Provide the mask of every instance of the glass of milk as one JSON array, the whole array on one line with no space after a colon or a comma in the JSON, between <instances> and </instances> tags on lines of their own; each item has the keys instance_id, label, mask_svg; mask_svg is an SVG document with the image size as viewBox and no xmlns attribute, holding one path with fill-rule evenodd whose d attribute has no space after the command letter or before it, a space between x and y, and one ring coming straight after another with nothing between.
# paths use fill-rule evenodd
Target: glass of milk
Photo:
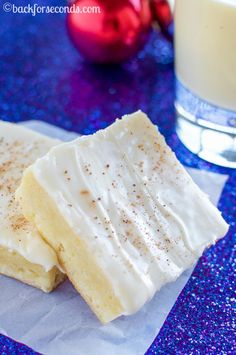
<instances>
[{"instance_id":1,"label":"glass of milk","mask_svg":"<svg viewBox=\"0 0 236 355\"><path fill-rule=\"evenodd\" d=\"M180 138L187 148L202 158L219 165L236 168L236 0L176 0L174 12L175 24L175 49L176 91L177 132Z\"/></svg>"}]
</instances>

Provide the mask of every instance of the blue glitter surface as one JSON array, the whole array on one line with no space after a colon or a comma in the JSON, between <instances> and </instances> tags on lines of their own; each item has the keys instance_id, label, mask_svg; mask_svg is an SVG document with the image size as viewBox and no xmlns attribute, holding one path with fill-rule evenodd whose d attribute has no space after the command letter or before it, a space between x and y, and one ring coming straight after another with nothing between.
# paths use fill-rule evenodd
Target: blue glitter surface
<instances>
[{"instance_id":1,"label":"blue glitter surface","mask_svg":"<svg viewBox=\"0 0 236 355\"><path fill-rule=\"evenodd\" d=\"M26 345L16 342L13 340L5 336L1 335L0 336L0 354L3 355L35 355L40 354L27 347Z\"/></svg>"},{"instance_id":2,"label":"blue glitter surface","mask_svg":"<svg viewBox=\"0 0 236 355\"><path fill-rule=\"evenodd\" d=\"M16 122L32 119L42 120L79 133L88 134L107 126L117 117L141 108L156 123L181 162L188 166L230 175L219 204L219 208L231 226L230 231L226 237L208 250L199 261L189 281L177 300L159 334L147 352L149 354L236 354L236 348L234 328L235 324L235 315L233 311L235 304L235 246L236 224L236 171L223 168L205 162L189 152L181 143L175 133L175 118L173 105L174 91L173 51L171 45L159 34L153 32L145 48L135 58L120 66L101 67L86 63L70 43L65 26L65 15L49 15L39 14L34 17L30 15L5 13L0 8L0 119ZM0 354L36 354L32 350L4 336L0 336ZM39 4L67 4L62 1L41 0ZM17 5L29 3L25 0L17 0Z\"/></svg>"}]
</instances>

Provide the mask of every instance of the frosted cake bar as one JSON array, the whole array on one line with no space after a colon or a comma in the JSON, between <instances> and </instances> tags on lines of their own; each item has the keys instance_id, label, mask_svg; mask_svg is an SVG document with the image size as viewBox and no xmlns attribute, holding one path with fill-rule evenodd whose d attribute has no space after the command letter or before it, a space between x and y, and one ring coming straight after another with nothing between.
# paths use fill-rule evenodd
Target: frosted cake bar
<instances>
[{"instance_id":1,"label":"frosted cake bar","mask_svg":"<svg viewBox=\"0 0 236 355\"><path fill-rule=\"evenodd\" d=\"M217 209L213 206L205 194L201 192L178 161L155 126L150 121L141 111L125 116L106 129L100 131L93 135L80 138L72 142L56 146L45 156L38 160L25 171L21 186L17 192L17 197L27 218L34 223L47 241L54 249L68 276L76 288L103 323L108 322L121 315L132 314L141 308L165 284L176 279L182 272L193 264L207 247L213 244L227 232L228 226Z\"/></svg>"},{"instance_id":2,"label":"frosted cake bar","mask_svg":"<svg viewBox=\"0 0 236 355\"><path fill-rule=\"evenodd\" d=\"M10 123L0 122L0 273L39 288L46 292L50 291L54 288L65 278L64 274L59 271L57 257L54 251L47 243L43 241L36 228L24 218L21 208L15 199L15 191L20 183L24 169L34 162L37 158L42 156L53 146L59 142L45 137L25 128Z\"/></svg>"}]
</instances>

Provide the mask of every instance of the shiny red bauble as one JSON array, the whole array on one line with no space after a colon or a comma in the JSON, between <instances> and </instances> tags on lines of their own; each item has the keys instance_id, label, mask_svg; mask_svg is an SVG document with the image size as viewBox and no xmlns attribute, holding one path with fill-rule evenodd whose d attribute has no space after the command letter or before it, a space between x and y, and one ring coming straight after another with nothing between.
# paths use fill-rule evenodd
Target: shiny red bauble
<instances>
[{"instance_id":1,"label":"shiny red bauble","mask_svg":"<svg viewBox=\"0 0 236 355\"><path fill-rule=\"evenodd\" d=\"M153 19L157 21L162 31L169 39L173 39L173 32L172 34L173 29L172 24L173 26L173 17L170 6L167 0L151 0L150 4L153 16Z\"/></svg>"},{"instance_id":2,"label":"shiny red bauble","mask_svg":"<svg viewBox=\"0 0 236 355\"><path fill-rule=\"evenodd\" d=\"M151 28L152 18L150 4L149 0L77 0L74 6L79 6L80 12L69 13L67 17L67 28L72 41L81 54L91 62L102 63L117 63L128 59L137 53L137 52L145 43ZM91 9L95 7L101 11L87 13L85 9Z\"/></svg>"}]
</instances>

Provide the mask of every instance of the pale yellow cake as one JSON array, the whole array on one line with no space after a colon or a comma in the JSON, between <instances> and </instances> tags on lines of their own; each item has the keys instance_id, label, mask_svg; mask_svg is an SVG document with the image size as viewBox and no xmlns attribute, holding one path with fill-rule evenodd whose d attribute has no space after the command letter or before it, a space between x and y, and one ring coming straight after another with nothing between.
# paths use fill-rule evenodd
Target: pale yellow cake
<instances>
[{"instance_id":1,"label":"pale yellow cake","mask_svg":"<svg viewBox=\"0 0 236 355\"><path fill-rule=\"evenodd\" d=\"M155 126L150 121L145 114L139 111L131 115L124 116L122 120L118 120L107 129L99 131L95 135L80 138L72 142L59 145L54 148L25 171L21 185L17 192L17 197L27 218L34 223L47 242L53 247L68 276L76 288L103 323L108 322L121 315L132 314L138 310L166 283L174 280L195 262L205 249L224 236L228 228L220 213L194 183L165 142Z\"/></svg>"},{"instance_id":2,"label":"pale yellow cake","mask_svg":"<svg viewBox=\"0 0 236 355\"><path fill-rule=\"evenodd\" d=\"M0 122L0 273L41 289L46 292L53 290L66 276L59 270L57 257L54 251L41 237L34 225L29 222L24 218L21 208L15 199L15 191L20 183L24 169L34 162L38 158L45 154L50 148L59 143L58 141L45 137L25 128L10 123Z\"/></svg>"}]
</instances>

